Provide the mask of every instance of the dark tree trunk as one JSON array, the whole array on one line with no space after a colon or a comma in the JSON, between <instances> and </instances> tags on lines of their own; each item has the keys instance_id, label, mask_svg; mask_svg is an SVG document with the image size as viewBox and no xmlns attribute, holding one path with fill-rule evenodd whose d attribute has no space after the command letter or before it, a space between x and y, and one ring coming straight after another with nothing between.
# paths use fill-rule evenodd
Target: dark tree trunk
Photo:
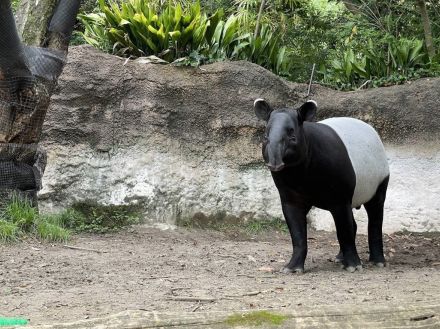
<instances>
[{"instance_id":1,"label":"dark tree trunk","mask_svg":"<svg viewBox=\"0 0 440 329\"><path fill-rule=\"evenodd\" d=\"M417 0L417 6L418 6L422 21L423 29L424 27L425 42L428 52L430 58L433 58L435 55L435 49L434 47L432 33L430 21L426 6L426 2L423 0Z\"/></svg>"},{"instance_id":2,"label":"dark tree trunk","mask_svg":"<svg viewBox=\"0 0 440 329\"><path fill-rule=\"evenodd\" d=\"M46 157L44 151L38 147L43 124L52 94L65 62L70 37L81 0L42 0L38 1L22 0L18 13L18 29L21 33L24 44L20 41L9 0L1 0L0 5L0 71L0 197L4 202L8 194L15 193L28 192L34 200L36 193L41 187L41 178L45 169Z\"/></svg>"}]
</instances>

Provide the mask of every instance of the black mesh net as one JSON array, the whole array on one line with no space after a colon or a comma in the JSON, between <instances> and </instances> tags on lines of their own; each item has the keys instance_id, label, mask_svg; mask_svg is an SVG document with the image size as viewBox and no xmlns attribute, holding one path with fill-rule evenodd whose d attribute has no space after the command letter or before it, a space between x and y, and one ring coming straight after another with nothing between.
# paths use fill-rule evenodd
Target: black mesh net
<instances>
[{"instance_id":1,"label":"black mesh net","mask_svg":"<svg viewBox=\"0 0 440 329\"><path fill-rule=\"evenodd\" d=\"M42 188L41 180L46 164L46 154L38 145L44 120L52 92L65 63L67 52L68 41L72 32L77 12L80 4L80 0L58 0L54 13L48 22L47 36L44 44L37 46L31 46L23 45L17 32L14 17L9 0L0 0L0 198L7 200L12 193L26 196L34 202L36 198L36 192Z\"/></svg>"},{"instance_id":2,"label":"black mesh net","mask_svg":"<svg viewBox=\"0 0 440 329\"><path fill-rule=\"evenodd\" d=\"M69 39L71 35L73 30L76 17L72 13L78 12L80 5L80 1L66 0L59 0L57 7L53 16L50 22L48 30L51 32L59 33L65 39Z\"/></svg>"}]
</instances>

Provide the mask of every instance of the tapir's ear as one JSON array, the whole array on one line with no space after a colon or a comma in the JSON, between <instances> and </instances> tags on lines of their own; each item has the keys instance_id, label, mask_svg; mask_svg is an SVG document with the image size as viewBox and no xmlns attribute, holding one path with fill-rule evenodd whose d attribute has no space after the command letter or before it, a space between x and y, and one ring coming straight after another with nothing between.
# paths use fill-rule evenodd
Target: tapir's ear
<instances>
[{"instance_id":1,"label":"tapir's ear","mask_svg":"<svg viewBox=\"0 0 440 329\"><path fill-rule=\"evenodd\" d=\"M254 102L254 110L257 117L262 120L268 121L271 113L273 110L273 108L263 99L256 99Z\"/></svg>"},{"instance_id":2,"label":"tapir's ear","mask_svg":"<svg viewBox=\"0 0 440 329\"><path fill-rule=\"evenodd\" d=\"M299 123L301 124L305 121L313 121L315 117L317 108L317 102L313 100L309 100L305 103L297 110Z\"/></svg>"}]
</instances>

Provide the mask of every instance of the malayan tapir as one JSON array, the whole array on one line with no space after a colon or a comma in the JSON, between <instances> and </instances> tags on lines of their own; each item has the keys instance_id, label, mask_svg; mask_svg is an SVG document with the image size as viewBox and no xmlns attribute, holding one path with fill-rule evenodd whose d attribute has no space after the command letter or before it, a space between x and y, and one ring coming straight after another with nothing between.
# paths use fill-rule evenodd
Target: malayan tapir
<instances>
[{"instance_id":1,"label":"malayan tapir","mask_svg":"<svg viewBox=\"0 0 440 329\"><path fill-rule=\"evenodd\" d=\"M304 265L307 253L307 231L306 216L312 206L330 211L334 219L340 250L336 260L341 262L346 270L350 272L363 269L356 249L355 241L357 226L351 209L364 206L368 215L368 228L369 260L380 267L385 265L383 250L382 230L384 203L390 174L384 147L377 132L368 124L360 120L344 117L336 117L313 123L317 108L317 102L310 100L297 109L273 109L263 98L254 101L254 109L257 117L267 122L262 147L263 158L271 173L280 195L282 210L292 238L293 252L290 262L281 270L285 273L295 272L300 273L304 272Z\"/></svg>"}]
</instances>

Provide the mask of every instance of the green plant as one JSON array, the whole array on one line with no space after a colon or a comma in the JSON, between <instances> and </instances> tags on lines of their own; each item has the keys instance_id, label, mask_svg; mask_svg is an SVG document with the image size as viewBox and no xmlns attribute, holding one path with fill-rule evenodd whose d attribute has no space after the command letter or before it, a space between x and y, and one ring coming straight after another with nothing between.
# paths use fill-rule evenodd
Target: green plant
<instances>
[{"instance_id":1,"label":"green plant","mask_svg":"<svg viewBox=\"0 0 440 329\"><path fill-rule=\"evenodd\" d=\"M260 234L267 231L271 231L288 232L288 228L285 221L283 219L277 218L273 218L275 219L267 220L252 220L244 224L244 228L248 233L253 234Z\"/></svg>"},{"instance_id":2,"label":"green plant","mask_svg":"<svg viewBox=\"0 0 440 329\"><path fill-rule=\"evenodd\" d=\"M341 54L337 53L335 57L326 66L322 66L320 72L323 76L323 81L330 84L334 84L341 89L354 89L365 84L367 82L371 82L371 85L376 87L402 83L408 80L425 76L430 73L428 69L432 65L426 52L423 47L423 41L415 39L410 39L402 38L396 39L389 36L382 45L375 43L370 39L366 47L355 53L353 48L349 48Z\"/></svg>"},{"instance_id":3,"label":"green plant","mask_svg":"<svg viewBox=\"0 0 440 329\"><path fill-rule=\"evenodd\" d=\"M2 218L3 218L16 225L22 231L29 232L34 228L35 222L38 216L38 212L32 205L29 200L17 197L13 197L11 201L6 206L3 211Z\"/></svg>"},{"instance_id":4,"label":"green plant","mask_svg":"<svg viewBox=\"0 0 440 329\"><path fill-rule=\"evenodd\" d=\"M112 46L109 39L108 34L108 30L106 27L106 16L102 13L92 13L88 14L82 14L78 16L84 28L84 32L79 32L74 34L75 39L78 40L82 38L85 42L95 47L104 51L108 52L112 50Z\"/></svg>"},{"instance_id":5,"label":"green plant","mask_svg":"<svg viewBox=\"0 0 440 329\"><path fill-rule=\"evenodd\" d=\"M366 70L366 57L358 54L354 53L353 49L350 48L341 54L338 53L327 66L321 65L320 72L323 76L323 80L325 83L334 84L342 89L350 89L355 87L360 81L369 79L369 74Z\"/></svg>"},{"instance_id":6,"label":"green plant","mask_svg":"<svg viewBox=\"0 0 440 329\"><path fill-rule=\"evenodd\" d=\"M271 312L262 310L264 311L256 311L248 313L238 314L234 314L228 317L225 322L230 326L240 326L240 327L244 326L248 327L263 326L263 325L268 326L273 326L282 325L288 318L287 316L278 314Z\"/></svg>"},{"instance_id":7,"label":"green plant","mask_svg":"<svg viewBox=\"0 0 440 329\"><path fill-rule=\"evenodd\" d=\"M256 37L249 33L242 33L237 15L231 15L224 21L224 10L217 10L209 16L203 12L198 1L184 6L179 1L176 5L171 1L162 7L143 0L129 0L120 4L114 1L107 5L103 0L99 0L101 13L82 14L79 17L84 26L83 38L88 43L107 52L111 49L116 54L124 56L134 56L155 55L170 62L178 60L178 65L197 65L218 60L231 59L246 59L259 64L278 73L286 71L286 48L281 46L280 37L265 24Z\"/></svg>"},{"instance_id":8,"label":"green plant","mask_svg":"<svg viewBox=\"0 0 440 329\"><path fill-rule=\"evenodd\" d=\"M141 212L139 207L127 205L102 205L92 202L80 202L72 205L72 207L60 215L60 219L65 226L76 231L83 231L99 233L103 233L117 230L125 226L139 223L141 220Z\"/></svg>"},{"instance_id":9,"label":"green plant","mask_svg":"<svg viewBox=\"0 0 440 329\"><path fill-rule=\"evenodd\" d=\"M11 222L4 220L5 219L0 219L0 242L8 242L16 240L18 238L20 230L18 226L15 224Z\"/></svg>"},{"instance_id":10,"label":"green plant","mask_svg":"<svg viewBox=\"0 0 440 329\"><path fill-rule=\"evenodd\" d=\"M226 233L231 233L245 236L262 234L266 232L288 232L288 228L284 220L279 218L267 219L268 220L254 219L247 220L237 217L228 215L224 212L219 212L219 213L207 216L201 213L197 213L192 218L178 218L176 225L183 227L214 230Z\"/></svg>"},{"instance_id":11,"label":"green plant","mask_svg":"<svg viewBox=\"0 0 440 329\"><path fill-rule=\"evenodd\" d=\"M237 56L248 60L259 65L269 69L278 74L287 74L288 68L288 58L286 54L286 47L281 45L280 39L280 35L273 32L269 25L263 24L259 33L256 37L250 34L247 38L247 42L242 42L235 47L232 57Z\"/></svg>"},{"instance_id":12,"label":"green plant","mask_svg":"<svg viewBox=\"0 0 440 329\"><path fill-rule=\"evenodd\" d=\"M64 241L68 239L69 235L69 231L64 228L60 220L55 216L45 216L39 215L38 211L32 205L29 200L17 197L13 197L11 201L0 211L0 241L6 242L16 240L19 236L28 234L33 235L43 240L52 241Z\"/></svg>"},{"instance_id":13,"label":"green plant","mask_svg":"<svg viewBox=\"0 0 440 329\"><path fill-rule=\"evenodd\" d=\"M57 242L63 242L68 240L70 236L70 232L56 223L53 223L48 220L42 217L36 224L35 232L36 236L42 240L46 241Z\"/></svg>"},{"instance_id":14,"label":"green plant","mask_svg":"<svg viewBox=\"0 0 440 329\"><path fill-rule=\"evenodd\" d=\"M11 3L12 8L14 12L18 9L18 7L20 4L21 0L12 0Z\"/></svg>"},{"instance_id":15,"label":"green plant","mask_svg":"<svg viewBox=\"0 0 440 329\"><path fill-rule=\"evenodd\" d=\"M140 223L141 219L141 212L139 206L117 205L104 206L96 203L86 202L76 203L71 207L60 213L52 214L39 214L29 201L15 196L0 212L0 242L7 242L16 240L21 236L29 235L34 236L43 241L60 242L68 240L72 231L80 232L82 231L102 233L107 232L114 231L124 226Z\"/></svg>"},{"instance_id":16,"label":"green plant","mask_svg":"<svg viewBox=\"0 0 440 329\"><path fill-rule=\"evenodd\" d=\"M164 8L158 8L144 0L130 0L119 4L113 1L107 6L104 0L99 0L101 13L95 13L78 16L86 28L83 34L85 40L96 47L106 50L107 46L112 44L113 50L116 54L130 56L156 55L166 60L170 61L187 55L193 51L200 48L205 41L209 43L218 22L223 15L221 10L217 11L210 17L201 11L200 3L196 2L183 8L180 3L174 6L170 0Z\"/></svg>"}]
</instances>

